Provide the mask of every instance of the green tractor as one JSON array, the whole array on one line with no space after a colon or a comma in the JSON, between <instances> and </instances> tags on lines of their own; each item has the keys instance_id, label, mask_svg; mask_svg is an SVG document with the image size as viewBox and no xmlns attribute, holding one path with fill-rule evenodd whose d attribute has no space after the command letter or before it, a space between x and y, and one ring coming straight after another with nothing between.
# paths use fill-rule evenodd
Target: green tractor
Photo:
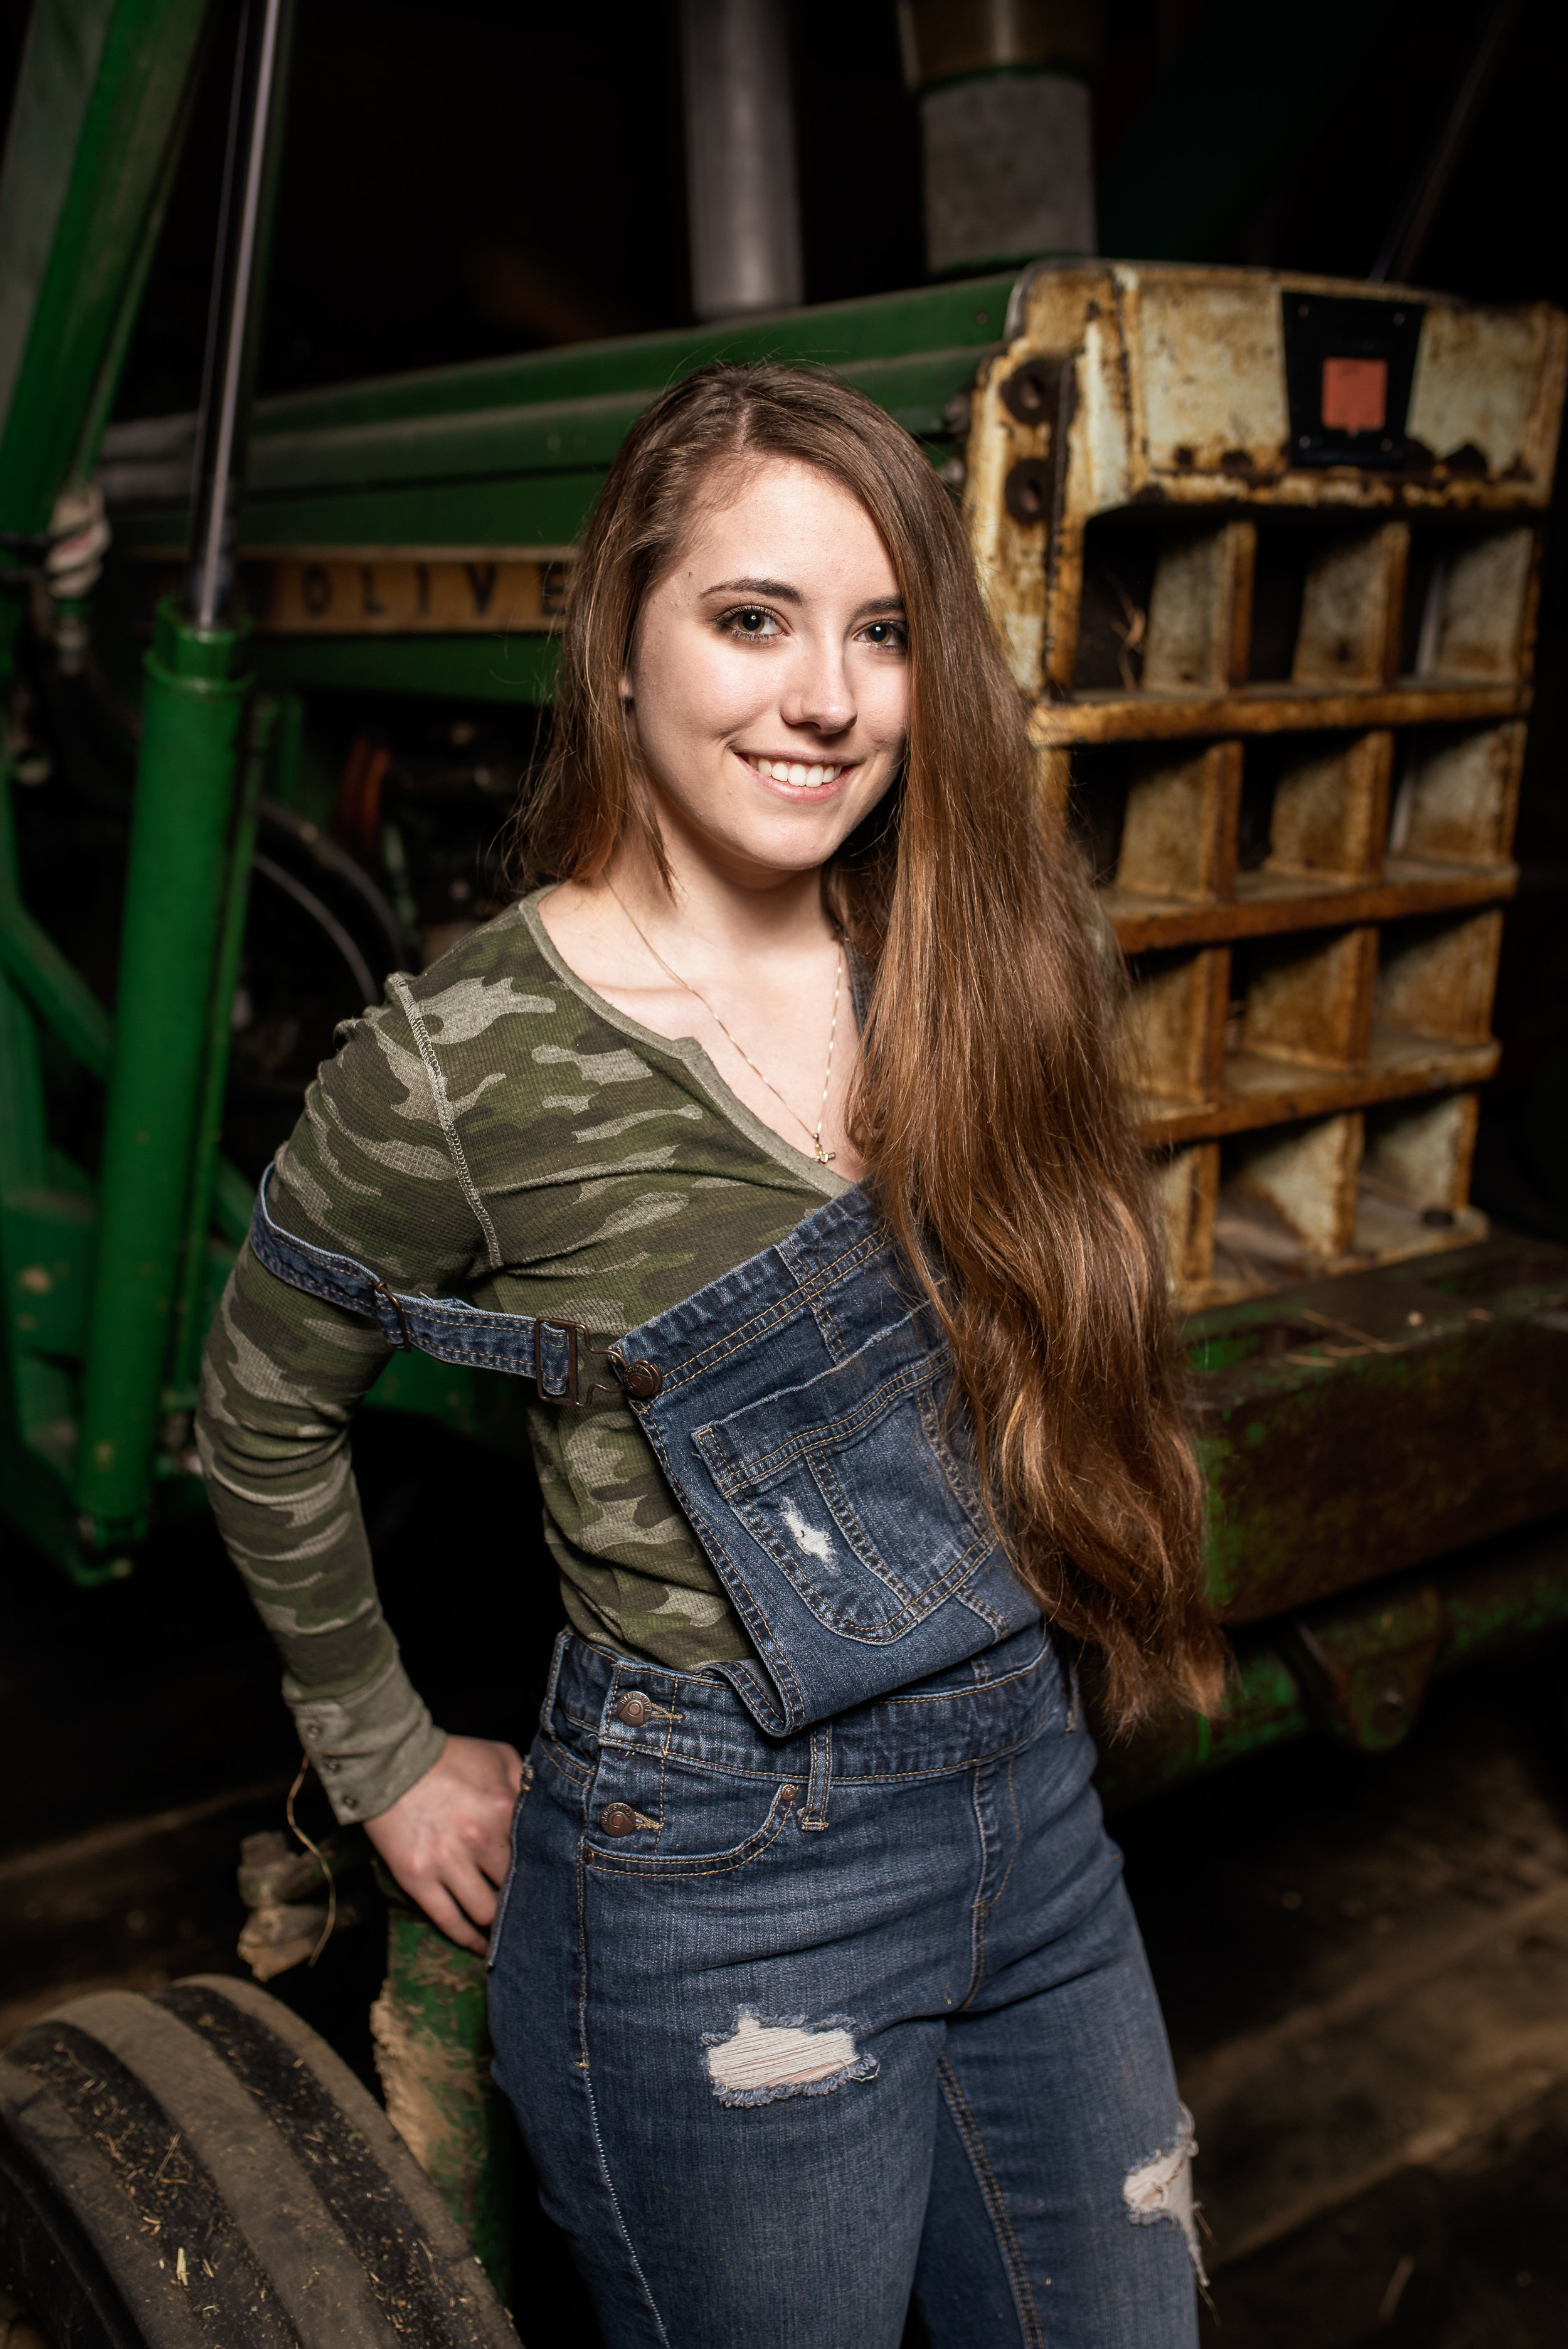
<instances>
[{"instance_id":1,"label":"green tractor","mask_svg":"<svg viewBox=\"0 0 1568 2349\"><path fill-rule=\"evenodd\" d=\"M291 29L283 0L250 0L239 45L203 399L197 415L109 423L211 35L205 0L35 0L0 183L0 688L8 698L0 861L0 1500L27 1554L85 1587L130 1577L159 1530L205 1504L190 1433L204 1331L271 1155L337 1021L505 902L490 846L548 719L562 585L593 496L627 427L664 384L718 355L829 367L905 424L952 491L1034 729L1043 798L1069 812L1130 966L1128 1064L1170 1237L1212 1506L1212 1573L1240 1666L1222 1721L1174 1720L1109 1761L1107 1796L1125 1801L1313 1729L1376 1753L1407 1733L1434 1671L1568 1619L1568 1556L1542 1523L1568 1504L1568 1249L1491 1233L1469 1192L1480 1090L1497 1064L1490 1022L1528 711L1537 584L1568 359L1568 320L1542 305L1490 311L1398 285L1073 257L950 274L915 290L802 310L788 236L738 254L697 206L694 272L710 323L252 401ZM377 2034L393 2127L325 2044L260 1988L216 1976L79 2001L27 2030L0 2060L0 2272L61 2344L508 2341L506 2127L486 2073L482 1969L397 1909ZM135 780L115 971L98 968L106 926L60 913L11 814L39 772L18 681L40 661L88 695ZM405 1354L369 1400L515 1457L521 1425L507 1380ZM963 237L961 113L985 74L940 50L936 10L909 10L911 81L924 88L932 236ZM247 1855L252 1957L305 1949L352 1845L293 1855L277 1840ZM1068 147L1077 100L1047 92Z\"/></svg>"}]
</instances>

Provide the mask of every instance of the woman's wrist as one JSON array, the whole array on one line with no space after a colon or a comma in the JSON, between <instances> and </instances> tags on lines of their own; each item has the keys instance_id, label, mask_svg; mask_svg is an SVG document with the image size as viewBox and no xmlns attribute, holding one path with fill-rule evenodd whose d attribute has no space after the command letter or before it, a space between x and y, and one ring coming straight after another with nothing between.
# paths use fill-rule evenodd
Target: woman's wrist
<instances>
[{"instance_id":1,"label":"woman's wrist","mask_svg":"<svg viewBox=\"0 0 1568 2349\"><path fill-rule=\"evenodd\" d=\"M301 1740L340 1824L364 1823L384 1814L440 1760L448 1734L435 1723L395 1653L364 1687L343 1696L310 1697L287 1687Z\"/></svg>"}]
</instances>

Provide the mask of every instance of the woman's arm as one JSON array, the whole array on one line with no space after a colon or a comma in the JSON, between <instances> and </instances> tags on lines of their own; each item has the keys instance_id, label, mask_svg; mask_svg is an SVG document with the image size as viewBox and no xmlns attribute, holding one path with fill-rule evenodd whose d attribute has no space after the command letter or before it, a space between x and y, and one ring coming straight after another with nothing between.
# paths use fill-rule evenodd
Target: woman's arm
<instances>
[{"instance_id":1,"label":"woman's arm","mask_svg":"<svg viewBox=\"0 0 1568 2349\"><path fill-rule=\"evenodd\" d=\"M408 1680L379 1603L347 1444L353 1413L390 1352L379 1330L275 1279L243 1249L209 1335L197 1431L211 1497L222 1536L285 1662L284 1692L338 1819L363 1822L401 1885L455 1940L480 1949L506 1861L507 1832L521 1765L511 1746L445 1737ZM304 1237L375 1263L407 1288L449 1294L483 1266L482 1246L453 1166L428 1076L399 1006L392 1004L350 1027L337 1058L322 1071L274 1175L270 1203L279 1223Z\"/></svg>"}]
</instances>

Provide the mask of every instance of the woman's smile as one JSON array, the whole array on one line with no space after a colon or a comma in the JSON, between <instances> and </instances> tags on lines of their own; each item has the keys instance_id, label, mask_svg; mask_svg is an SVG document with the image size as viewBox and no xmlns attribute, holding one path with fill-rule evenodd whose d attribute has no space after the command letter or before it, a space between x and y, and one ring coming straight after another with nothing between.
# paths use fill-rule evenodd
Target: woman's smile
<instances>
[{"instance_id":1,"label":"woman's smile","mask_svg":"<svg viewBox=\"0 0 1568 2349\"><path fill-rule=\"evenodd\" d=\"M786 753L764 754L738 750L734 755L759 780L776 788L782 787L789 797L803 792L818 798L830 796L833 787L853 775L861 761L810 760Z\"/></svg>"}]
</instances>

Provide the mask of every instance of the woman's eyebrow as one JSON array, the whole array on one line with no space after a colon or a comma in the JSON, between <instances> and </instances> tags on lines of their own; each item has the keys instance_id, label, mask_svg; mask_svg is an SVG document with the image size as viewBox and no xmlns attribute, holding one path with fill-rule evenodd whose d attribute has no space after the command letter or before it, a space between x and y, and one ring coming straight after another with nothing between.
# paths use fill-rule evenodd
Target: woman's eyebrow
<instances>
[{"instance_id":1,"label":"woman's eyebrow","mask_svg":"<svg viewBox=\"0 0 1568 2349\"><path fill-rule=\"evenodd\" d=\"M799 591L787 583L758 577L747 577L718 583L704 591L705 595L722 593L748 593L764 595L799 605L804 600Z\"/></svg>"},{"instance_id":2,"label":"woman's eyebrow","mask_svg":"<svg viewBox=\"0 0 1568 2349\"><path fill-rule=\"evenodd\" d=\"M784 582L756 577L749 577L717 583L704 591L705 595L738 593L761 595L799 605L804 600L799 590ZM858 621L873 616L886 614L903 615L904 608L903 597L895 594L868 600L857 607L852 618Z\"/></svg>"}]
</instances>

